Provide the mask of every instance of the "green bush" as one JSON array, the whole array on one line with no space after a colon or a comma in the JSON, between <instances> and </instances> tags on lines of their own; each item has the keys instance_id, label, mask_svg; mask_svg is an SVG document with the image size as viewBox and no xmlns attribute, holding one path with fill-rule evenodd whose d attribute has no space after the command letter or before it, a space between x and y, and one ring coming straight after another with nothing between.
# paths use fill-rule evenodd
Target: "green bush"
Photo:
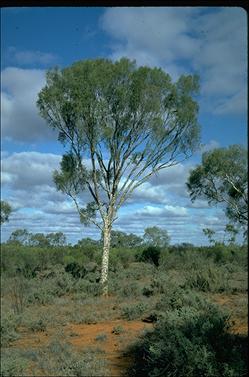
<instances>
[{"instance_id":1,"label":"green bush","mask_svg":"<svg viewBox=\"0 0 249 377\"><path fill-rule=\"evenodd\" d=\"M11 312L3 313L1 317L1 346L4 347L8 346L10 343L18 339L19 338L19 334L17 332L17 328L21 321L21 320L20 316L15 315L10 313Z\"/></svg>"},{"instance_id":2,"label":"green bush","mask_svg":"<svg viewBox=\"0 0 249 377\"><path fill-rule=\"evenodd\" d=\"M137 282L135 281L136 282L125 281L127 282L122 282L122 284L121 288L118 293L123 297L137 297L141 292L141 290Z\"/></svg>"},{"instance_id":3,"label":"green bush","mask_svg":"<svg viewBox=\"0 0 249 377\"><path fill-rule=\"evenodd\" d=\"M8 352L2 352L1 359L1 371L0 376L3 377L9 377L24 376L25 374L25 370L27 367L27 362L18 352L12 351L11 353L8 349Z\"/></svg>"},{"instance_id":4,"label":"green bush","mask_svg":"<svg viewBox=\"0 0 249 377\"><path fill-rule=\"evenodd\" d=\"M130 320L136 319L141 317L141 316L148 308L148 307L145 303L141 302L140 303L132 305L123 305L121 310L122 314L122 315L125 319Z\"/></svg>"},{"instance_id":5,"label":"green bush","mask_svg":"<svg viewBox=\"0 0 249 377\"><path fill-rule=\"evenodd\" d=\"M228 317L214 306L208 305L202 310L191 307L184 306L179 309L167 311L164 316L157 324L154 331L146 335L131 351L135 356L135 363L131 371L133 376L142 376L157 377L161 376L192 377L239 377L246 376L246 361L244 356L241 352L241 344L238 343L234 335L230 335L227 331L229 326Z\"/></svg>"},{"instance_id":6,"label":"green bush","mask_svg":"<svg viewBox=\"0 0 249 377\"><path fill-rule=\"evenodd\" d=\"M205 299L203 297L200 293L188 290L183 289L180 287L176 287L172 286L161 296L160 300L156 303L155 309L166 312L167 311L176 310L180 309L184 307L193 308L203 310L209 305L209 302Z\"/></svg>"},{"instance_id":7,"label":"green bush","mask_svg":"<svg viewBox=\"0 0 249 377\"><path fill-rule=\"evenodd\" d=\"M93 297L98 296L101 294L101 287L99 283L88 281L90 280L83 279L79 279L81 280L76 281L74 285L74 292L76 292L80 294L82 298L85 298L89 296Z\"/></svg>"},{"instance_id":8,"label":"green bush","mask_svg":"<svg viewBox=\"0 0 249 377\"><path fill-rule=\"evenodd\" d=\"M114 326L112 330L112 333L116 335L118 335L126 331L124 329L121 325L116 325L118 326Z\"/></svg>"},{"instance_id":9,"label":"green bush","mask_svg":"<svg viewBox=\"0 0 249 377\"><path fill-rule=\"evenodd\" d=\"M40 318L40 319L32 321L29 325L29 327L33 332L37 332L42 331L43 333L46 329L47 325L45 321L43 320L45 319Z\"/></svg>"},{"instance_id":10,"label":"green bush","mask_svg":"<svg viewBox=\"0 0 249 377\"><path fill-rule=\"evenodd\" d=\"M191 270L186 273L186 281L183 286L186 288L193 288L205 292L220 292L229 291L229 276L225 268L218 267L212 263L209 264L199 268L200 269L195 269Z\"/></svg>"},{"instance_id":11,"label":"green bush","mask_svg":"<svg viewBox=\"0 0 249 377\"><path fill-rule=\"evenodd\" d=\"M161 249L157 247L151 246L150 246L144 250L143 251L140 258L141 258L140 261L148 262L154 264L155 266L159 266L159 261L161 253Z\"/></svg>"},{"instance_id":12,"label":"green bush","mask_svg":"<svg viewBox=\"0 0 249 377\"><path fill-rule=\"evenodd\" d=\"M66 264L65 268L65 272L69 273L75 278L83 278L85 276L86 272L85 268L78 263L74 261L71 262L67 264Z\"/></svg>"}]
</instances>

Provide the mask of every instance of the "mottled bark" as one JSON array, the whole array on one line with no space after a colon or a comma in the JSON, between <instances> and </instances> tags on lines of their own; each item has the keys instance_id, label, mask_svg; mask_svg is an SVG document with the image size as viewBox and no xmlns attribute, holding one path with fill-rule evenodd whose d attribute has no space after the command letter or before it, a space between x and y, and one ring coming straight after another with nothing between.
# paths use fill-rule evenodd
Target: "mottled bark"
<instances>
[{"instance_id":1,"label":"mottled bark","mask_svg":"<svg viewBox=\"0 0 249 377\"><path fill-rule=\"evenodd\" d=\"M101 278L100 282L101 282L103 296L107 296L108 294L108 275L109 255L110 247L111 229L111 225L109 221L106 221L104 225L103 232L103 250L102 261Z\"/></svg>"}]
</instances>

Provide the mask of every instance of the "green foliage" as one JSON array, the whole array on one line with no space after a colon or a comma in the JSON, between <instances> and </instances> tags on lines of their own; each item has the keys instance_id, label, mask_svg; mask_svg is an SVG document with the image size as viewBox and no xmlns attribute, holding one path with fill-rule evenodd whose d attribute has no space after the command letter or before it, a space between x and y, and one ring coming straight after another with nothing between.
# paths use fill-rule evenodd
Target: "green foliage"
<instances>
[{"instance_id":1,"label":"green foliage","mask_svg":"<svg viewBox=\"0 0 249 377\"><path fill-rule=\"evenodd\" d=\"M23 245L27 245L29 242L30 233L25 229L16 229L16 230L12 232L7 242L14 244L12 243Z\"/></svg>"},{"instance_id":2,"label":"green foliage","mask_svg":"<svg viewBox=\"0 0 249 377\"><path fill-rule=\"evenodd\" d=\"M11 351L13 352L2 352L1 359L1 369L0 376L3 377L10 377L23 376L25 375L25 371L28 365L27 360L24 359L20 353L16 351Z\"/></svg>"},{"instance_id":3,"label":"green foliage","mask_svg":"<svg viewBox=\"0 0 249 377\"><path fill-rule=\"evenodd\" d=\"M103 359L99 359L97 350L85 350L84 352L78 353L75 352L70 344L63 342L61 342L55 338L47 347L39 350L37 354L39 368L43 371L44 375L55 375L75 377L93 377L98 375L104 376L108 375L107 373L106 364Z\"/></svg>"},{"instance_id":4,"label":"green foliage","mask_svg":"<svg viewBox=\"0 0 249 377\"><path fill-rule=\"evenodd\" d=\"M210 264L202 267L197 270L191 270L187 275L186 282L184 285L185 288L193 288L205 292L223 292L229 290L228 279L229 281L229 276L227 272L224 268L217 268L214 264Z\"/></svg>"},{"instance_id":5,"label":"green foliage","mask_svg":"<svg viewBox=\"0 0 249 377\"><path fill-rule=\"evenodd\" d=\"M198 198L203 198L207 199L210 205L222 203L226 206L226 213L229 219L234 222L246 227L248 222L248 188L247 184L248 180L247 157L247 151L243 146L237 145L232 145L227 148L219 148L203 153L202 158L202 164L197 166L190 174L187 185L192 202Z\"/></svg>"},{"instance_id":6,"label":"green foliage","mask_svg":"<svg viewBox=\"0 0 249 377\"><path fill-rule=\"evenodd\" d=\"M149 247L144 250L143 250L142 254L140 258L141 261L152 263L156 266L159 266L159 261L161 253L161 249L157 247L151 246L149 246Z\"/></svg>"},{"instance_id":7,"label":"green foliage","mask_svg":"<svg viewBox=\"0 0 249 377\"><path fill-rule=\"evenodd\" d=\"M228 317L215 306L207 303L201 302L193 296L187 299L187 293L181 293L175 301L174 295L169 298L165 297L167 301L166 306L167 310L157 324L154 331L146 335L131 351L135 357L135 363L131 371L134 376L142 376L158 377L163 375L172 376L197 377L201 376L205 377L222 376L220 377L242 376L246 375L246 364L245 355L241 353L241 347L245 347L245 343L237 341L236 336L230 335L227 331L229 327Z\"/></svg>"},{"instance_id":8,"label":"green foliage","mask_svg":"<svg viewBox=\"0 0 249 377\"><path fill-rule=\"evenodd\" d=\"M40 319L32 321L29 325L29 327L33 332L37 332L41 331L44 332L46 330L47 326L45 321L43 320L45 319L40 318Z\"/></svg>"},{"instance_id":9,"label":"green foliage","mask_svg":"<svg viewBox=\"0 0 249 377\"><path fill-rule=\"evenodd\" d=\"M114 326L112 330L112 333L116 335L120 335L121 334L125 331L123 327L120 325L116 325L118 326Z\"/></svg>"},{"instance_id":10,"label":"green foliage","mask_svg":"<svg viewBox=\"0 0 249 377\"><path fill-rule=\"evenodd\" d=\"M9 281L8 288L7 288L10 299L11 305L15 313L18 314L22 313L25 307L26 303L26 298L28 290L28 281L21 275L20 275L8 280Z\"/></svg>"},{"instance_id":11,"label":"green foliage","mask_svg":"<svg viewBox=\"0 0 249 377\"><path fill-rule=\"evenodd\" d=\"M140 302L140 303L132 305L123 305L122 308L122 315L125 319L130 320L136 319L141 317L148 308L148 307L144 302Z\"/></svg>"},{"instance_id":12,"label":"green foliage","mask_svg":"<svg viewBox=\"0 0 249 377\"><path fill-rule=\"evenodd\" d=\"M158 227L154 226L155 227L149 227L145 229L144 234L144 239L145 243L151 246L158 248L164 248L168 246L170 241L170 236L169 236L167 231Z\"/></svg>"},{"instance_id":13,"label":"green foliage","mask_svg":"<svg viewBox=\"0 0 249 377\"><path fill-rule=\"evenodd\" d=\"M65 271L68 273L73 274L71 275L75 278L80 278L84 277L86 273L86 269L78 263L76 262L70 262L72 263L68 263L65 267Z\"/></svg>"},{"instance_id":14,"label":"green foliage","mask_svg":"<svg viewBox=\"0 0 249 377\"><path fill-rule=\"evenodd\" d=\"M1 346L4 347L8 346L11 342L19 338L19 335L17 331L17 328L20 323L20 317L13 314L9 312L6 312L1 315Z\"/></svg>"},{"instance_id":15,"label":"green foliage","mask_svg":"<svg viewBox=\"0 0 249 377\"><path fill-rule=\"evenodd\" d=\"M215 231L211 229L207 228L204 228L203 231L204 235L206 235L207 236L210 243L210 244L215 243L215 239L214 241L213 237L215 233Z\"/></svg>"},{"instance_id":16,"label":"green foliage","mask_svg":"<svg viewBox=\"0 0 249 377\"><path fill-rule=\"evenodd\" d=\"M42 234L44 233L39 233L33 234L29 232L25 229L16 229L16 230L12 232L7 242L8 243L14 245L27 245L31 246L44 248L47 247L60 247L65 245L66 243L66 236L61 232L52 233L48 233L47 235Z\"/></svg>"},{"instance_id":17,"label":"green foliage","mask_svg":"<svg viewBox=\"0 0 249 377\"><path fill-rule=\"evenodd\" d=\"M9 221L9 217L12 211L12 209L9 203L6 202L1 200L0 205L0 224L2 224Z\"/></svg>"},{"instance_id":18,"label":"green foliage","mask_svg":"<svg viewBox=\"0 0 249 377\"><path fill-rule=\"evenodd\" d=\"M111 233L111 247L116 248L133 248L137 247L141 245L143 241L142 238L141 238L134 234L128 234L124 232L112 230Z\"/></svg>"}]
</instances>

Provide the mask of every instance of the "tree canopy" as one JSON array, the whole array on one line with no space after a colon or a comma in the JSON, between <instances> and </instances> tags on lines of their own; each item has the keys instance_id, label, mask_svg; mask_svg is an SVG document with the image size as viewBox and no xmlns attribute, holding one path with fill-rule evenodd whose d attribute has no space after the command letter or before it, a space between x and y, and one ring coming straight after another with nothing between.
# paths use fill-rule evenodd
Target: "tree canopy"
<instances>
[{"instance_id":1,"label":"tree canopy","mask_svg":"<svg viewBox=\"0 0 249 377\"><path fill-rule=\"evenodd\" d=\"M131 233L129 234L126 233L121 231L113 230L111 232L111 247L119 247L132 248L137 247L141 245L143 241L143 239L136 235Z\"/></svg>"},{"instance_id":2,"label":"tree canopy","mask_svg":"<svg viewBox=\"0 0 249 377\"><path fill-rule=\"evenodd\" d=\"M147 227L144 232L144 242L148 245L149 245L161 248L166 247L169 245L170 241L170 237L168 234L167 230L162 229L158 227L154 226L155 227Z\"/></svg>"},{"instance_id":3,"label":"tree canopy","mask_svg":"<svg viewBox=\"0 0 249 377\"><path fill-rule=\"evenodd\" d=\"M221 204L225 205L226 213L227 217L232 221L246 227L248 220L248 176L247 151L243 146L237 145L232 145L227 148L219 148L203 153L202 158L202 163L192 170L188 179L187 185L192 202L199 198L207 199L210 205L214 205Z\"/></svg>"},{"instance_id":4,"label":"tree canopy","mask_svg":"<svg viewBox=\"0 0 249 377\"><path fill-rule=\"evenodd\" d=\"M198 106L192 95L198 92L198 76L181 76L175 84L171 82L171 77L159 68L137 67L135 63L124 58L114 64L109 60L103 59L80 61L68 68L50 70L47 74L47 84L39 94L38 104L41 114L58 133L59 140L70 148L61 161L61 171L55 173L54 177L57 187L71 196L74 201L81 190L87 188L94 200L83 207L78 207L82 221L88 223L90 219L97 224L94 218L97 209L103 219L110 209L110 205L115 203L114 214L135 188L141 184L155 172L161 169L175 164L177 159L183 160L191 155L199 140L199 126L197 120Z\"/></svg>"},{"instance_id":5,"label":"tree canopy","mask_svg":"<svg viewBox=\"0 0 249 377\"><path fill-rule=\"evenodd\" d=\"M9 221L9 217L12 211L12 209L9 203L5 201L2 201L1 199L0 209L1 207L0 222L2 225L4 222L8 222Z\"/></svg>"}]
</instances>

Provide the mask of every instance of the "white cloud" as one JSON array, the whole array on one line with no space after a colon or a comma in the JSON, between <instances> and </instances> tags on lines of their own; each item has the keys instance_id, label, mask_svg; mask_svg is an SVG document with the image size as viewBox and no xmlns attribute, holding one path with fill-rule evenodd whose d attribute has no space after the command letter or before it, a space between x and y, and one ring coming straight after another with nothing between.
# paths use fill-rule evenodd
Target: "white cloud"
<instances>
[{"instance_id":1,"label":"white cloud","mask_svg":"<svg viewBox=\"0 0 249 377\"><path fill-rule=\"evenodd\" d=\"M17 141L26 142L50 139L55 139L55 133L50 130L48 126L38 114L38 109L36 106L37 97L38 93L45 84L45 73L43 70L33 69L23 69L12 67L8 67L3 70L1 74L1 115L2 137L5 138Z\"/></svg>"},{"instance_id":2,"label":"white cloud","mask_svg":"<svg viewBox=\"0 0 249 377\"><path fill-rule=\"evenodd\" d=\"M37 152L21 152L19 153L15 153L7 157L2 160L2 170L4 177L6 183L11 183L13 189L27 189L28 191L37 187L42 188L42 186L48 186L52 185L52 171L59 167L59 163L61 159L61 155L49 154L45 154Z\"/></svg>"},{"instance_id":3,"label":"white cloud","mask_svg":"<svg viewBox=\"0 0 249 377\"><path fill-rule=\"evenodd\" d=\"M55 54L44 52L39 51L25 50L21 51L12 46L8 48L7 53L7 59L16 64L16 63L20 65L34 65L36 64L41 65L45 65L54 64L58 58Z\"/></svg>"},{"instance_id":4,"label":"white cloud","mask_svg":"<svg viewBox=\"0 0 249 377\"><path fill-rule=\"evenodd\" d=\"M141 209L137 210L134 214L134 216L139 217L150 217L154 216L162 218L170 216L173 217L185 217L187 214L187 209L183 207L179 206L166 205L162 207L157 207L148 205Z\"/></svg>"},{"instance_id":5,"label":"white cloud","mask_svg":"<svg viewBox=\"0 0 249 377\"><path fill-rule=\"evenodd\" d=\"M145 64L151 66L160 66L168 72L175 79L182 73L186 73L194 71L201 75L201 90L203 107L203 111L212 111L217 114L238 113L246 110L246 99L244 91L247 78L247 52L246 13L242 8L230 7L217 7L212 9L197 7L149 7L145 8L139 7L120 8L116 7L107 9L101 21L102 28L113 38L111 58L115 59L125 56L137 60L137 64Z\"/></svg>"}]
</instances>

